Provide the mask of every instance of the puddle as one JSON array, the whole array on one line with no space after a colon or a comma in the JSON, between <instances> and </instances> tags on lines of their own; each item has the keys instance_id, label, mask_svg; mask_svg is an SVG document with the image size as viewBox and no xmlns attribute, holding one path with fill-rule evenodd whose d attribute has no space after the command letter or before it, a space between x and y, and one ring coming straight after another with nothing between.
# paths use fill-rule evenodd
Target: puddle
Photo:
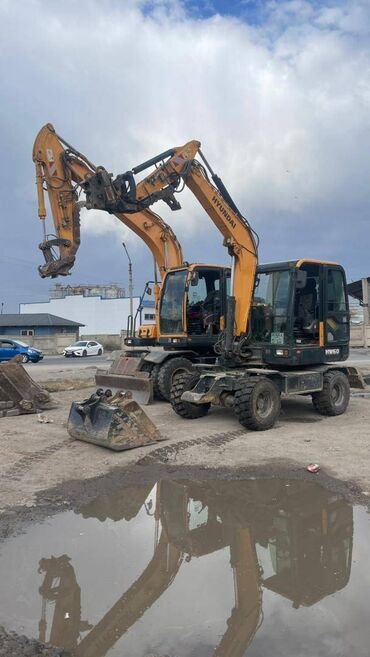
<instances>
[{"instance_id":1,"label":"puddle","mask_svg":"<svg viewBox=\"0 0 370 657\"><path fill-rule=\"evenodd\" d=\"M1 578L0 623L10 630L64 647L76 657L155 657L286 657L368 657L370 573L368 568L369 518L363 507L353 507L338 495L308 481L256 480L242 481L167 481L123 488L73 512L65 512L29 528L25 534L9 539L0 546L0 574Z\"/></svg>"}]
</instances>

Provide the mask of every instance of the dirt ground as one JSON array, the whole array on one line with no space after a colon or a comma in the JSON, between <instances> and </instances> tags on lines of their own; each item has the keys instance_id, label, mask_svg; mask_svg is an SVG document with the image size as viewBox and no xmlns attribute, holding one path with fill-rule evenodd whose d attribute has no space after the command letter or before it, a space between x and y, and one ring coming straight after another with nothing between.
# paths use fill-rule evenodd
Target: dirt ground
<instances>
[{"instance_id":1,"label":"dirt ground","mask_svg":"<svg viewBox=\"0 0 370 657\"><path fill-rule=\"evenodd\" d=\"M109 494L131 483L153 482L161 478L202 480L212 478L275 477L315 481L354 502L370 504L370 453L368 448L370 419L370 390L352 395L348 412L341 417L325 418L315 413L309 396L283 400L281 416L274 429L266 432L250 432L241 427L231 410L213 408L205 418L189 421L178 418L167 403L159 402L145 408L165 439L157 444L124 452L115 452L69 438L66 426L71 401L88 397L96 388L87 386L92 383L95 367L84 363L67 365L63 361L59 364L26 367L32 376L51 390L57 406L45 413L52 423L39 423L37 415L25 415L0 419L0 541L26 528L29 524L70 508L75 509L100 495L109 500ZM20 657L24 654L67 657L68 652L0 629L0 655ZM305 470L308 463L319 463L319 474L310 474ZM370 372L370 363L362 361L364 372Z\"/></svg>"},{"instance_id":2,"label":"dirt ground","mask_svg":"<svg viewBox=\"0 0 370 657\"><path fill-rule=\"evenodd\" d=\"M175 469L199 468L211 472L262 467L277 474L321 477L327 475L349 483L349 489L357 489L366 496L370 494L370 453L368 448L370 419L370 395L352 396L348 413L340 417L328 418L317 415L313 409L310 398L296 398L283 401L281 417L274 429L266 432L250 432L241 427L230 410L213 408L205 418L191 421L184 420L175 415L169 404L158 402L145 408L166 440L155 445L118 453L82 442L72 440L67 433L66 424L71 401L88 396L94 388L77 391L69 389L52 394L59 406L47 413L53 423L40 425L36 414L0 419L0 448L1 514L13 507L33 508L50 503L64 505L69 503L72 489L76 499L84 482L95 481L108 473L118 475L129 466L158 466ZM72 371L63 364L63 367L44 367L29 371L35 379L53 381L77 378L89 381L95 368L81 364ZM305 470L306 465L313 462L320 464L321 475L309 475Z\"/></svg>"}]
</instances>

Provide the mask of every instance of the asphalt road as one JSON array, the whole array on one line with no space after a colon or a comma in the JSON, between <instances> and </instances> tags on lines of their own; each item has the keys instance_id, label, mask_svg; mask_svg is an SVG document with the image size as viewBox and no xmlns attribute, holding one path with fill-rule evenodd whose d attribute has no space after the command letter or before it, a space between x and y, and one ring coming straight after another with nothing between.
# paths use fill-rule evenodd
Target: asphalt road
<instances>
[{"instance_id":1,"label":"asphalt road","mask_svg":"<svg viewBox=\"0 0 370 657\"><path fill-rule=\"evenodd\" d=\"M102 365L103 367L106 360L106 355L103 354L102 356L89 356L84 358L82 357L72 357L66 358L62 355L56 356L44 356L44 359L36 363L31 363L29 364L35 367L52 366L59 366L64 368L66 365L71 366L83 366L83 367L95 365Z\"/></svg>"}]
</instances>

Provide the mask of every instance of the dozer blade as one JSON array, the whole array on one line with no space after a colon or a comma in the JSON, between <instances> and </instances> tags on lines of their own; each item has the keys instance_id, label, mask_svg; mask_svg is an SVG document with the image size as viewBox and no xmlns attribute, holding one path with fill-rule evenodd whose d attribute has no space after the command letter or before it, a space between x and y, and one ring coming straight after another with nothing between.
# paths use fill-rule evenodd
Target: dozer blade
<instances>
[{"instance_id":1,"label":"dozer blade","mask_svg":"<svg viewBox=\"0 0 370 657\"><path fill-rule=\"evenodd\" d=\"M22 365L16 358L12 360L0 364L0 401L12 403L14 407L19 409L21 413L34 413L40 410L46 410L57 405L52 399L47 391L41 388L28 374Z\"/></svg>"},{"instance_id":2,"label":"dozer blade","mask_svg":"<svg viewBox=\"0 0 370 657\"><path fill-rule=\"evenodd\" d=\"M147 405L153 403L153 383L150 377L150 372L141 370L144 360L144 356L129 356L122 354L112 362L111 366L106 370L97 369L95 379L97 386L108 387L111 389L127 391L132 393L132 399L140 404Z\"/></svg>"},{"instance_id":3,"label":"dozer blade","mask_svg":"<svg viewBox=\"0 0 370 657\"><path fill-rule=\"evenodd\" d=\"M91 397L81 402L73 402L70 411L67 427L69 434L74 438L106 447L116 451L121 451L150 444L162 440L158 430L137 402L131 399L130 393L124 392L118 392L113 396L110 390L103 391L100 387Z\"/></svg>"}]
</instances>

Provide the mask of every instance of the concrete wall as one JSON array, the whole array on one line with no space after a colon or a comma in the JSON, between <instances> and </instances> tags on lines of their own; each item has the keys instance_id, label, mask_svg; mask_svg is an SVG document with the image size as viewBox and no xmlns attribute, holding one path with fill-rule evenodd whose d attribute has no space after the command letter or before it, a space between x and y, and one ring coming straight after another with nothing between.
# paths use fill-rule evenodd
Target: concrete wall
<instances>
[{"instance_id":1,"label":"concrete wall","mask_svg":"<svg viewBox=\"0 0 370 657\"><path fill-rule=\"evenodd\" d=\"M127 324L127 320L130 310L130 298L104 299L100 297L85 297L81 295L77 296L69 296L59 299L52 299L47 302L39 303L26 303L20 304L20 313L24 314L31 313L49 313L84 324L85 326L80 328L80 334L87 335L93 335L97 337L101 335L115 335L120 336L122 330L126 330ZM139 297L134 297L133 302L133 309L135 315L139 302ZM146 308L146 313L151 312L151 309ZM152 323L148 321L144 323Z\"/></svg>"},{"instance_id":2,"label":"concrete wall","mask_svg":"<svg viewBox=\"0 0 370 657\"><path fill-rule=\"evenodd\" d=\"M363 325L351 326L350 331L350 347L370 347L370 326Z\"/></svg>"},{"instance_id":3,"label":"concrete wall","mask_svg":"<svg viewBox=\"0 0 370 657\"><path fill-rule=\"evenodd\" d=\"M67 334L56 334L48 336L21 336L18 334L10 336L10 335L3 336L4 339L11 338L15 340L19 340L34 348L41 350L46 355L50 355L61 354L64 348L74 342L75 342L77 337L75 333L71 333Z\"/></svg>"},{"instance_id":4,"label":"concrete wall","mask_svg":"<svg viewBox=\"0 0 370 657\"><path fill-rule=\"evenodd\" d=\"M123 341L124 337L123 335L119 335L99 334L100 335L92 334L94 335L88 334L82 334L79 339L88 340L95 340L102 344L104 348L109 351L119 349L123 349L124 345Z\"/></svg>"}]
</instances>

